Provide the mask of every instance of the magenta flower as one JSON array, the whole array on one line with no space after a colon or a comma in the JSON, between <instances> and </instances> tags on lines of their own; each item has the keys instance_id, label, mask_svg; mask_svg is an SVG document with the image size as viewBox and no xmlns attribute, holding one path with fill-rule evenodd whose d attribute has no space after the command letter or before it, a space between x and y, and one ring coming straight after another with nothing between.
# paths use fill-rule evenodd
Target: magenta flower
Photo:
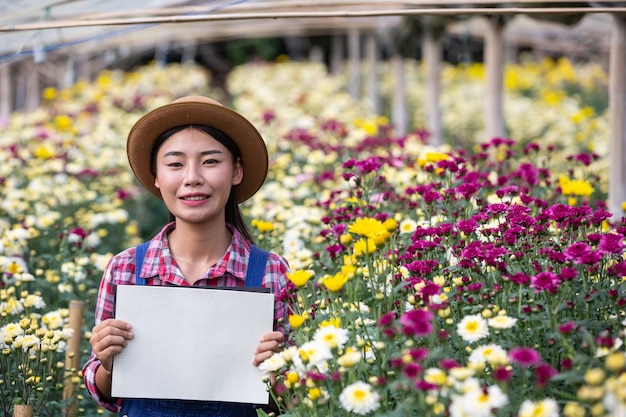
<instances>
[{"instance_id":1,"label":"magenta flower","mask_svg":"<svg viewBox=\"0 0 626 417\"><path fill-rule=\"evenodd\" d=\"M430 311L419 309L415 309L406 312L401 317L399 321L403 326L403 331L406 335L419 337L424 336L428 336L431 332L433 327L432 323L433 315Z\"/></svg>"},{"instance_id":2,"label":"magenta flower","mask_svg":"<svg viewBox=\"0 0 626 417\"><path fill-rule=\"evenodd\" d=\"M418 376L422 369L422 368L419 364L415 363L409 363L404 367L403 372L407 378L412 379Z\"/></svg>"},{"instance_id":3,"label":"magenta flower","mask_svg":"<svg viewBox=\"0 0 626 417\"><path fill-rule=\"evenodd\" d=\"M536 350L532 348L524 347L513 348L509 353L509 357L512 361L517 363L523 366L527 367L539 364L541 361L541 357L540 353Z\"/></svg>"},{"instance_id":4,"label":"magenta flower","mask_svg":"<svg viewBox=\"0 0 626 417\"><path fill-rule=\"evenodd\" d=\"M552 293L556 292L558 288L559 280L556 274L548 271L544 271L531 278L531 282L530 287L535 289L535 293L538 293L542 291L547 291Z\"/></svg>"},{"instance_id":5,"label":"magenta flower","mask_svg":"<svg viewBox=\"0 0 626 417\"><path fill-rule=\"evenodd\" d=\"M559 325L558 328L559 333L566 335L570 334L576 327L576 323L572 321L569 321L569 322Z\"/></svg>"},{"instance_id":6,"label":"magenta flower","mask_svg":"<svg viewBox=\"0 0 626 417\"><path fill-rule=\"evenodd\" d=\"M535 382L537 386L541 387L545 387L549 381L552 377L558 374L558 373L553 367L546 363L540 363L535 369Z\"/></svg>"},{"instance_id":7,"label":"magenta flower","mask_svg":"<svg viewBox=\"0 0 626 417\"><path fill-rule=\"evenodd\" d=\"M618 234L610 233L602 236L598 245L598 249L601 253L608 254L622 254L624 247L623 239L624 240L623 236Z\"/></svg>"},{"instance_id":8,"label":"magenta flower","mask_svg":"<svg viewBox=\"0 0 626 417\"><path fill-rule=\"evenodd\" d=\"M583 242L576 242L569 246L564 252L567 259L573 261L574 263L581 264L583 263L583 258L592 252L592 248L587 244Z\"/></svg>"}]
</instances>

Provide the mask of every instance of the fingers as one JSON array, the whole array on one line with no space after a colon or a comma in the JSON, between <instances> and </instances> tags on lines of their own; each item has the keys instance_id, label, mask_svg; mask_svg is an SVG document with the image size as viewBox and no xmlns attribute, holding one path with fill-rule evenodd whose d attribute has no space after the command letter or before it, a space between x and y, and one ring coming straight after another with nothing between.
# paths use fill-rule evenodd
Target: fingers
<instances>
[{"instance_id":1,"label":"fingers","mask_svg":"<svg viewBox=\"0 0 626 417\"><path fill-rule=\"evenodd\" d=\"M128 340L133 338L134 335L129 324L121 320L111 319L107 319L95 326L92 331L92 335L90 342L93 351L96 356L101 361L102 365L107 371L111 371L112 359L114 355L120 353L127 344Z\"/></svg>"},{"instance_id":2,"label":"fingers","mask_svg":"<svg viewBox=\"0 0 626 417\"><path fill-rule=\"evenodd\" d=\"M255 356L253 362L254 366L257 366L264 361L280 350L283 344L284 340L284 336L282 332L276 331L266 333L262 336L258 345L255 352Z\"/></svg>"}]
</instances>

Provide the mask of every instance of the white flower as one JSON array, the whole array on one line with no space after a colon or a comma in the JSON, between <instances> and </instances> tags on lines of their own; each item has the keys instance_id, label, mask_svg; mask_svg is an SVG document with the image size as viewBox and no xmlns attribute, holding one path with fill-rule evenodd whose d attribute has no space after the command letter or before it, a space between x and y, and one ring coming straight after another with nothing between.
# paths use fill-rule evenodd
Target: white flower
<instances>
[{"instance_id":1,"label":"white flower","mask_svg":"<svg viewBox=\"0 0 626 417\"><path fill-rule=\"evenodd\" d=\"M315 368L320 371L324 372L327 368L327 361L333 357L330 348L325 344L318 341L310 341L303 344L298 350L298 358L301 359L303 365L306 370L314 369ZM294 363L297 363L296 359L294 357Z\"/></svg>"},{"instance_id":2,"label":"white flower","mask_svg":"<svg viewBox=\"0 0 626 417\"><path fill-rule=\"evenodd\" d=\"M280 353L274 353L271 357L267 359L258 366L258 369L262 372L267 373L271 372L275 372L279 370L287 364L285 360Z\"/></svg>"},{"instance_id":3,"label":"white flower","mask_svg":"<svg viewBox=\"0 0 626 417\"><path fill-rule=\"evenodd\" d=\"M343 367L350 367L355 365L360 362L362 356L360 352L353 348L348 348L344 354L337 359L338 364Z\"/></svg>"},{"instance_id":4,"label":"white flower","mask_svg":"<svg viewBox=\"0 0 626 417\"><path fill-rule=\"evenodd\" d=\"M342 348L348 340L348 336L349 334L348 330L342 328L338 328L332 325L328 325L319 328L315 333L313 340L322 343L326 345L331 349Z\"/></svg>"},{"instance_id":5,"label":"white flower","mask_svg":"<svg viewBox=\"0 0 626 417\"><path fill-rule=\"evenodd\" d=\"M559 408L557 403L554 399L548 398L541 401L537 402L526 400L521 404L519 413L518 414L519 417L559 417Z\"/></svg>"},{"instance_id":6,"label":"white flower","mask_svg":"<svg viewBox=\"0 0 626 417\"><path fill-rule=\"evenodd\" d=\"M489 335L488 326L486 320L479 315L470 315L463 318L461 322L457 326L457 330L460 336L467 342L471 343L479 340Z\"/></svg>"},{"instance_id":7,"label":"white flower","mask_svg":"<svg viewBox=\"0 0 626 417\"><path fill-rule=\"evenodd\" d=\"M46 306L46 305L42 297L34 294L28 294L23 300L23 304L25 308L33 307L37 309L40 309Z\"/></svg>"},{"instance_id":8,"label":"white flower","mask_svg":"<svg viewBox=\"0 0 626 417\"><path fill-rule=\"evenodd\" d=\"M517 322L517 319L504 315L500 315L493 318L488 319L488 325L496 329L508 329L514 327Z\"/></svg>"},{"instance_id":9,"label":"white flower","mask_svg":"<svg viewBox=\"0 0 626 417\"><path fill-rule=\"evenodd\" d=\"M412 219L408 218L400 222L399 228L401 234L409 234L415 232L415 231L417 227L417 223Z\"/></svg>"},{"instance_id":10,"label":"white flower","mask_svg":"<svg viewBox=\"0 0 626 417\"><path fill-rule=\"evenodd\" d=\"M461 395L452 397L452 405L450 408L450 413L452 417L490 417L494 415L493 410L500 408L508 403L508 398L501 390L498 386L490 386L485 389L479 386L475 386L474 388L467 391Z\"/></svg>"},{"instance_id":11,"label":"white flower","mask_svg":"<svg viewBox=\"0 0 626 417\"><path fill-rule=\"evenodd\" d=\"M378 394L373 389L371 385L361 381L358 381L344 388L339 397L340 403L345 410L359 415L365 415L379 408L380 404Z\"/></svg>"},{"instance_id":12,"label":"white flower","mask_svg":"<svg viewBox=\"0 0 626 417\"><path fill-rule=\"evenodd\" d=\"M508 363L508 358L506 350L498 345L494 344L489 344L475 348L469 357L468 361L471 363L488 363L492 365L503 365Z\"/></svg>"},{"instance_id":13,"label":"white flower","mask_svg":"<svg viewBox=\"0 0 626 417\"><path fill-rule=\"evenodd\" d=\"M42 322L46 328L51 329L58 329L62 327L64 323L64 320L62 316L59 311L52 311L45 314L42 318Z\"/></svg>"}]
</instances>

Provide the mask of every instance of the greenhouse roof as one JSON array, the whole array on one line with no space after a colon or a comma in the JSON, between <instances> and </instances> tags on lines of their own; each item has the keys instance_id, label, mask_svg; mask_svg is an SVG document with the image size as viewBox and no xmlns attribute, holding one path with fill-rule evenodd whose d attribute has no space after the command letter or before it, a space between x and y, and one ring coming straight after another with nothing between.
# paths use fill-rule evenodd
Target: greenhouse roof
<instances>
[{"instance_id":1,"label":"greenhouse roof","mask_svg":"<svg viewBox=\"0 0 626 417\"><path fill-rule=\"evenodd\" d=\"M350 28L372 31L398 26L404 16L436 16L450 22L462 16L475 16L488 14L511 15L524 15L562 22L587 14L597 16L602 13L626 11L626 3L611 1L596 3L558 1L554 2L532 3L527 1L504 3L487 0L478 0L470 4L450 0L426 1L323 0L309 1L279 0L185 1L175 0L45 0L0 0L0 63L10 62L32 55L36 60L47 52L63 50L65 55L70 54L134 46L153 46L165 42L207 42L238 38L253 38L275 36L306 36L344 32ZM609 26L604 22L591 27L608 32ZM531 35L538 35L535 27Z\"/></svg>"}]
</instances>

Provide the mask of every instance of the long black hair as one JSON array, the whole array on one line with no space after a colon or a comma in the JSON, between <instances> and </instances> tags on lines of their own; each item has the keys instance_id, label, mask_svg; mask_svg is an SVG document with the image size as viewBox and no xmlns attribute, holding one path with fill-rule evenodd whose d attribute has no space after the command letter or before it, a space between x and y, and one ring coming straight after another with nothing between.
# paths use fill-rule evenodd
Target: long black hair
<instances>
[{"instance_id":1,"label":"long black hair","mask_svg":"<svg viewBox=\"0 0 626 417\"><path fill-rule=\"evenodd\" d=\"M231 153L234 163L241 159L241 154L237 145L229 135L218 129L209 126L192 124L193 125L182 125L171 128L160 135L156 140L151 151L150 168L152 175L156 177L156 159L158 151L165 141L175 134L189 127L199 130L211 136L225 147ZM252 236L243 218L237 202L236 187L231 187L231 191L225 207L225 220L239 231L249 241L253 242ZM176 220L170 211L169 216L169 222Z\"/></svg>"}]
</instances>

